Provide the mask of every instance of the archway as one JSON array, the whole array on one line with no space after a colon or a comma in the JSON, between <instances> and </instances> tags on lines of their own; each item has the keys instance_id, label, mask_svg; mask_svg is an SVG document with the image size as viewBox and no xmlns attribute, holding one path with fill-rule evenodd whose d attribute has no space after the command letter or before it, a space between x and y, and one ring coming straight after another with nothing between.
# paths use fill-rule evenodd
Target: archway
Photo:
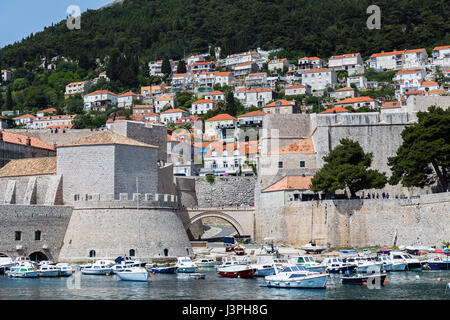
<instances>
[{"instance_id":1,"label":"archway","mask_svg":"<svg viewBox=\"0 0 450 320\"><path fill-rule=\"evenodd\" d=\"M39 251L38 251L30 254L29 257L31 261L35 261L39 262L40 261L49 260L49 258L43 253Z\"/></svg>"},{"instance_id":2,"label":"archway","mask_svg":"<svg viewBox=\"0 0 450 320\"><path fill-rule=\"evenodd\" d=\"M223 238L229 236L239 236L244 234L242 226L232 217L222 212L215 212L212 211L208 212L203 212L191 218L190 225L191 226L196 222L200 220L202 221L203 228L201 236L196 238L195 240L201 240L213 242L219 242L223 241Z\"/></svg>"}]
</instances>

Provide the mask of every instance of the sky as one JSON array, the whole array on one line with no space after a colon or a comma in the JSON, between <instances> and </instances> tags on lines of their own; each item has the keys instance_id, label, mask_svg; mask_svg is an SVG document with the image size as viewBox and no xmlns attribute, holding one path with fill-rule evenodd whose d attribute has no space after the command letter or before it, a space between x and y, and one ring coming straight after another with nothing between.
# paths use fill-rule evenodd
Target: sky
<instances>
[{"instance_id":1,"label":"sky","mask_svg":"<svg viewBox=\"0 0 450 320\"><path fill-rule=\"evenodd\" d=\"M51 26L52 23L57 23L64 19L68 16L67 11L68 7L72 5L77 5L83 12L89 9L97 9L109 3L113 2L113 0L0 0L0 48L18 41L32 33L42 31L45 26Z\"/></svg>"}]
</instances>

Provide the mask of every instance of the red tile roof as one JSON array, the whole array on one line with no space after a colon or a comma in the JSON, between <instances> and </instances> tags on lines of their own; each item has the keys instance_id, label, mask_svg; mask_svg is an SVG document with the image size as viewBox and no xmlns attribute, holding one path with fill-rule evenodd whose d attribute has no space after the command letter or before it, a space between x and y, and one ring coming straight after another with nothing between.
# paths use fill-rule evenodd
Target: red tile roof
<instances>
[{"instance_id":1,"label":"red tile roof","mask_svg":"<svg viewBox=\"0 0 450 320\"><path fill-rule=\"evenodd\" d=\"M265 116L266 114L266 113L260 110L256 110L258 111L254 111L243 114L238 116L238 118L244 117L261 116Z\"/></svg>"},{"instance_id":2,"label":"red tile roof","mask_svg":"<svg viewBox=\"0 0 450 320\"><path fill-rule=\"evenodd\" d=\"M399 108L401 107L401 105L399 101L392 101L388 102L384 102L381 107L382 109Z\"/></svg>"},{"instance_id":3,"label":"red tile roof","mask_svg":"<svg viewBox=\"0 0 450 320\"><path fill-rule=\"evenodd\" d=\"M346 87L339 89L335 90L336 92L347 91L354 91L355 89L351 87Z\"/></svg>"},{"instance_id":4,"label":"red tile roof","mask_svg":"<svg viewBox=\"0 0 450 320\"><path fill-rule=\"evenodd\" d=\"M180 112L185 113L189 113L186 111L181 109L175 108L177 109L170 109L161 113L162 114L176 113Z\"/></svg>"},{"instance_id":5,"label":"red tile roof","mask_svg":"<svg viewBox=\"0 0 450 320\"><path fill-rule=\"evenodd\" d=\"M413 69L409 70L401 70L399 71L394 75L405 74L419 73L423 72L423 69Z\"/></svg>"},{"instance_id":6,"label":"red tile roof","mask_svg":"<svg viewBox=\"0 0 450 320\"><path fill-rule=\"evenodd\" d=\"M439 46L434 48L433 51L435 51L445 49L449 49L450 47L450 45L445 45L447 46Z\"/></svg>"},{"instance_id":7,"label":"red tile roof","mask_svg":"<svg viewBox=\"0 0 450 320\"><path fill-rule=\"evenodd\" d=\"M107 90L98 90L96 91L95 91L91 93L84 95L86 96L97 95L102 94L106 94L116 96L118 95Z\"/></svg>"},{"instance_id":8,"label":"red tile roof","mask_svg":"<svg viewBox=\"0 0 450 320\"><path fill-rule=\"evenodd\" d=\"M13 118L13 120L17 120L25 118L31 118L36 119L37 117L31 114L27 114L23 115Z\"/></svg>"},{"instance_id":9,"label":"red tile roof","mask_svg":"<svg viewBox=\"0 0 450 320\"><path fill-rule=\"evenodd\" d=\"M266 105L265 107L274 107L276 106L276 102L281 102L281 106L292 106L294 105L292 101L289 101L281 99L281 100L274 101Z\"/></svg>"},{"instance_id":10,"label":"red tile roof","mask_svg":"<svg viewBox=\"0 0 450 320\"><path fill-rule=\"evenodd\" d=\"M334 104L337 104L335 105L342 104L352 103L363 102L369 102L376 101L370 97L365 96L367 97L362 97L348 98L340 101Z\"/></svg>"},{"instance_id":11,"label":"red tile roof","mask_svg":"<svg viewBox=\"0 0 450 320\"><path fill-rule=\"evenodd\" d=\"M1 131L3 141L11 143L23 145L27 145L27 139L30 139L30 144L32 147L50 150L55 150L55 147L48 144L37 138L11 132L5 131Z\"/></svg>"},{"instance_id":12,"label":"red tile roof","mask_svg":"<svg viewBox=\"0 0 450 320\"><path fill-rule=\"evenodd\" d=\"M279 150L270 152L269 154L272 155L295 154L313 154L315 153L314 146L312 139L313 138L306 138L294 142L288 145L281 147Z\"/></svg>"},{"instance_id":13,"label":"red tile roof","mask_svg":"<svg viewBox=\"0 0 450 320\"><path fill-rule=\"evenodd\" d=\"M238 120L234 117L230 115L225 113L226 114L220 114L211 118L206 120L207 121L220 121L229 120L233 120L237 121Z\"/></svg>"},{"instance_id":14,"label":"red tile roof","mask_svg":"<svg viewBox=\"0 0 450 320\"><path fill-rule=\"evenodd\" d=\"M345 58L356 57L360 55L360 53L352 53L350 54L346 54L334 56L331 57L330 60L333 59L338 59Z\"/></svg>"},{"instance_id":15,"label":"red tile roof","mask_svg":"<svg viewBox=\"0 0 450 320\"><path fill-rule=\"evenodd\" d=\"M273 192L277 191L296 190L309 190L311 185L312 176L286 176L277 182L268 187L261 192Z\"/></svg>"},{"instance_id":16,"label":"red tile roof","mask_svg":"<svg viewBox=\"0 0 450 320\"><path fill-rule=\"evenodd\" d=\"M403 51L395 51L391 52L385 52L373 54L369 57L372 58L382 56L396 55L400 55L403 54Z\"/></svg>"},{"instance_id":17,"label":"red tile roof","mask_svg":"<svg viewBox=\"0 0 450 320\"><path fill-rule=\"evenodd\" d=\"M214 103L216 102L210 99L200 99L202 100L198 100L192 103L192 104L196 104L209 103Z\"/></svg>"},{"instance_id":18,"label":"red tile roof","mask_svg":"<svg viewBox=\"0 0 450 320\"><path fill-rule=\"evenodd\" d=\"M322 112L320 112L321 114L336 113L346 113L350 112L350 111L344 108L340 107L333 107L333 108L326 110Z\"/></svg>"},{"instance_id":19,"label":"red tile roof","mask_svg":"<svg viewBox=\"0 0 450 320\"><path fill-rule=\"evenodd\" d=\"M324 72L328 72L332 70L328 68L319 68L317 69L313 69L304 71L304 73L309 73Z\"/></svg>"}]
</instances>

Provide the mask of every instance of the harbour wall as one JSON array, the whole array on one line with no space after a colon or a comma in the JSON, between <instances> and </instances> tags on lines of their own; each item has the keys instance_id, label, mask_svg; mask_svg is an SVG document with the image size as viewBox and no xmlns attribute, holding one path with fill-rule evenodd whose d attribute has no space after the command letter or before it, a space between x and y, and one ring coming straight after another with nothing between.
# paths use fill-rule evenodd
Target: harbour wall
<instances>
[{"instance_id":1,"label":"harbour wall","mask_svg":"<svg viewBox=\"0 0 450 320\"><path fill-rule=\"evenodd\" d=\"M275 237L278 243L289 245L300 246L313 241L320 245L326 245L332 247L350 247L408 245L441 246L444 241L450 241L450 193L442 193L422 195L412 199L367 199L345 200L303 201L287 201L283 192L272 192L270 193L261 193L259 202L255 212L255 232L257 241L261 241L266 237Z\"/></svg>"}]
</instances>

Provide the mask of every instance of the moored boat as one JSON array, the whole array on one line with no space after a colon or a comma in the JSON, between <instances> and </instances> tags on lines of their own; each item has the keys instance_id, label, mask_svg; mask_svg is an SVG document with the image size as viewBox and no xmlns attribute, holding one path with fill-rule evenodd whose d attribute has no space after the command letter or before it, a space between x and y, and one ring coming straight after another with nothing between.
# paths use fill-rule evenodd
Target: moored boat
<instances>
[{"instance_id":1,"label":"moored boat","mask_svg":"<svg viewBox=\"0 0 450 320\"><path fill-rule=\"evenodd\" d=\"M394 262L398 262L405 263L406 265L406 270L411 271L418 271L422 270L422 265L419 260L412 257L409 254L401 252L390 252L390 256L391 258Z\"/></svg>"},{"instance_id":2,"label":"moored boat","mask_svg":"<svg viewBox=\"0 0 450 320\"><path fill-rule=\"evenodd\" d=\"M345 276L341 277L341 280L342 284L350 284L361 285L370 283L374 284L378 283L382 285L384 285L385 280L386 278L386 274L374 274L366 275L356 274L358 275L349 276Z\"/></svg>"},{"instance_id":3,"label":"moored boat","mask_svg":"<svg viewBox=\"0 0 450 320\"><path fill-rule=\"evenodd\" d=\"M314 243L309 243L300 248L305 251L307 252L305 253L320 253L325 250L328 249L324 246L319 246Z\"/></svg>"},{"instance_id":4,"label":"moored boat","mask_svg":"<svg viewBox=\"0 0 450 320\"><path fill-rule=\"evenodd\" d=\"M280 271L276 271L275 275L265 277L265 282L268 287L285 288L303 288L318 289L322 289L326 288L327 278L328 280L328 275L315 272L311 272L305 269L304 267L295 265L287 265Z\"/></svg>"},{"instance_id":5,"label":"moored boat","mask_svg":"<svg viewBox=\"0 0 450 320\"><path fill-rule=\"evenodd\" d=\"M81 269L82 274L89 275L108 275L112 274L112 268L114 265L114 261L108 260L99 260L95 262L95 263L82 266Z\"/></svg>"},{"instance_id":6,"label":"moored boat","mask_svg":"<svg viewBox=\"0 0 450 320\"><path fill-rule=\"evenodd\" d=\"M75 270L74 269L72 266L66 263L60 263L56 264L56 267L59 268L60 272L60 276L65 277L71 276Z\"/></svg>"},{"instance_id":7,"label":"moored boat","mask_svg":"<svg viewBox=\"0 0 450 320\"><path fill-rule=\"evenodd\" d=\"M192 261L190 257L178 257L177 259L177 263L176 265L178 274L179 273L191 273L196 272L197 269L197 265Z\"/></svg>"},{"instance_id":8,"label":"moored boat","mask_svg":"<svg viewBox=\"0 0 450 320\"><path fill-rule=\"evenodd\" d=\"M148 270L142 267L127 267L115 273L120 279L120 280L129 281L139 281L143 282L144 281L148 281Z\"/></svg>"},{"instance_id":9,"label":"moored boat","mask_svg":"<svg viewBox=\"0 0 450 320\"><path fill-rule=\"evenodd\" d=\"M354 272L357 267L357 265L356 264L348 263L344 262L342 259L338 258L326 258L322 261L321 265L326 267L326 272L331 273L341 273L350 272L350 273Z\"/></svg>"},{"instance_id":10,"label":"moored boat","mask_svg":"<svg viewBox=\"0 0 450 320\"><path fill-rule=\"evenodd\" d=\"M433 258L426 260L423 266L424 269L431 270L450 270L450 259L447 257L438 256L434 256Z\"/></svg>"},{"instance_id":11,"label":"moored boat","mask_svg":"<svg viewBox=\"0 0 450 320\"><path fill-rule=\"evenodd\" d=\"M18 266L11 267L10 271L5 272L9 276L7 277L18 278L37 278L38 276L38 272L34 265L34 264L29 263L27 262L23 262L17 265Z\"/></svg>"},{"instance_id":12,"label":"moored boat","mask_svg":"<svg viewBox=\"0 0 450 320\"><path fill-rule=\"evenodd\" d=\"M217 269L217 271L220 275L224 277L235 278L253 278L256 271L256 269L251 267L248 265L230 265L232 266L222 267Z\"/></svg>"},{"instance_id":13,"label":"moored boat","mask_svg":"<svg viewBox=\"0 0 450 320\"><path fill-rule=\"evenodd\" d=\"M147 267L151 273L157 273L172 274L176 273L177 269L177 267L175 266L168 266L164 264L162 265L153 264L155 265L146 265L146 269Z\"/></svg>"},{"instance_id":14,"label":"moored boat","mask_svg":"<svg viewBox=\"0 0 450 320\"><path fill-rule=\"evenodd\" d=\"M217 262L215 260L211 259L203 258L205 259L200 259L196 261L194 261L198 267L199 268L214 268L217 264Z\"/></svg>"},{"instance_id":15,"label":"moored boat","mask_svg":"<svg viewBox=\"0 0 450 320\"><path fill-rule=\"evenodd\" d=\"M38 273L39 277L59 277L60 275L60 269L57 267L53 265L48 264L44 264L43 266L42 264L38 270Z\"/></svg>"},{"instance_id":16,"label":"moored boat","mask_svg":"<svg viewBox=\"0 0 450 320\"><path fill-rule=\"evenodd\" d=\"M317 272L321 273L326 270L327 266L322 265L316 262L313 256L298 256L290 259L289 262L295 265L304 267L307 270L313 272Z\"/></svg>"}]
</instances>

